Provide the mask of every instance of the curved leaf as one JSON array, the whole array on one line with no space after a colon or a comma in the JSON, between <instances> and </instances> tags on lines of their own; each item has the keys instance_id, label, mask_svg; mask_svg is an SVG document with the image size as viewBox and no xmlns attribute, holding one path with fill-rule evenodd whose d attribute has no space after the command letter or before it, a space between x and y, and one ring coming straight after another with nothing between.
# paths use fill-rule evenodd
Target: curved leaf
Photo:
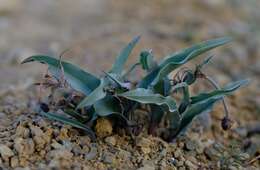
<instances>
[{"instance_id":1,"label":"curved leaf","mask_svg":"<svg viewBox=\"0 0 260 170\"><path fill-rule=\"evenodd\" d=\"M170 128L169 126L171 133L177 133L175 132L179 129L181 121L181 117L179 113L177 112L179 111L174 111L176 112L168 112L168 116L170 123Z\"/></svg>"},{"instance_id":2,"label":"curved leaf","mask_svg":"<svg viewBox=\"0 0 260 170\"><path fill-rule=\"evenodd\" d=\"M215 102L222 99L222 96L217 96L219 97L211 98L209 99L192 105L181 115L183 115L181 119L180 127L177 134L176 135L188 126L192 121L194 117L212 108Z\"/></svg>"},{"instance_id":3,"label":"curved leaf","mask_svg":"<svg viewBox=\"0 0 260 170\"><path fill-rule=\"evenodd\" d=\"M92 140L96 140L94 139L96 138L94 133L90 128L76 120L70 119L60 115L54 113L46 112L42 112L44 111L40 112L40 113L50 119L62 122L63 123L67 124L72 126L83 130L87 132L87 133L91 138Z\"/></svg>"},{"instance_id":4,"label":"curved leaf","mask_svg":"<svg viewBox=\"0 0 260 170\"><path fill-rule=\"evenodd\" d=\"M123 68L131 52L139 40L140 38L140 36L138 36L134 38L130 43L125 46L117 57L115 63L114 63L110 72L113 73L117 74L121 74L121 73L123 70Z\"/></svg>"},{"instance_id":5,"label":"curved leaf","mask_svg":"<svg viewBox=\"0 0 260 170\"><path fill-rule=\"evenodd\" d=\"M149 87L154 80L160 70L161 69L157 68L156 69L147 74L138 84L138 88L145 88L145 89Z\"/></svg>"},{"instance_id":6,"label":"curved leaf","mask_svg":"<svg viewBox=\"0 0 260 170\"><path fill-rule=\"evenodd\" d=\"M172 97L170 96L165 97L159 94L155 94L152 90L148 89L141 88L137 88L137 89L132 90L124 93L118 94L118 96L126 98L130 100L136 101L140 103L146 104L167 105L170 111L175 111L176 109L176 104Z\"/></svg>"},{"instance_id":7,"label":"curved leaf","mask_svg":"<svg viewBox=\"0 0 260 170\"><path fill-rule=\"evenodd\" d=\"M113 81L113 83L117 83L115 84L121 88L126 89L130 89L131 87L131 83L129 82L123 82L122 78L121 77L117 75L112 73L108 73L104 72L109 79Z\"/></svg>"},{"instance_id":8,"label":"curved leaf","mask_svg":"<svg viewBox=\"0 0 260 170\"><path fill-rule=\"evenodd\" d=\"M121 109L120 104L118 100L118 99L114 98L116 97L110 96L109 95L107 96L101 100L97 101L94 105L95 110L97 115L100 116L107 116L113 113L121 113L122 111L122 107Z\"/></svg>"},{"instance_id":9,"label":"curved leaf","mask_svg":"<svg viewBox=\"0 0 260 170\"><path fill-rule=\"evenodd\" d=\"M95 111L97 116L105 117L109 116L110 117L114 117L118 118L123 121L128 125L132 125L132 124L122 113L122 109L124 108L121 108L120 102L116 97L108 95L104 99L97 101L94 105Z\"/></svg>"},{"instance_id":10,"label":"curved leaf","mask_svg":"<svg viewBox=\"0 0 260 170\"><path fill-rule=\"evenodd\" d=\"M191 98L191 104L194 104L210 98L219 98L217 97L227 95L241 87L249 83L249 80L241 80L239 81L238 81L231 83L227 85L223 88L218 90L215 90L211 92L207 93L202 93L196 96L192 97Z\"/></svg>"},{"instance_id":11,"label":"curved leaf","mask_svg":"<svg viewBox=\"0 0 260 170\"><path fill-rule=\"evenodd\" d=\"M101 79L100 85L91 93L81 101L77 107L77 109L92 105L99 100L104 98L106 95L106 91L105 93L104 88L107 84L107 80L106 82L104 79Z\"/></svg>"},{"instance_id":12,"label":"curved leaf","mask_svg":"<svg viewBox=\"0 0 260 170\"><path fill-rule=\"evenodd\" d=\"M140 59L139 57L140 63L143 69L149 72L157 67L157 63L154 59L154 57L151 53L150 51L142 51L140 54Z\"/></svg>"},{"instance_id":13,"label":"curved leaf","mask_svg":"<svg viewBox=\"0 0 260 170\"><path fill-rule=\"evenodd\" d=\"M64 61L61 62L61 63L64 70L64 74L65 78L67 81L74 89L79 91L87 95L93 91L100 83L100 81L98 78L91 74L72 64ZM57 59L49 56L37 55L36 56L32 56L22 61L22 64L25 63L36 61L48 65L52 74L56 75L60 75L61 71L60 62L61 61Z\"/></svg>"},{"instance_id":14,"label":"curved leaf","mask_svg":"<svg viewBox=\"0 0 260 170\"><path fill-rule=\"evenodd\" d=\"M150 104L151 113L150 114L149 132L149 134L153 134L155 133L155 129L156 129L158 125L161 121L163 117L165 112L162 107L154 104Z\"/></svg>"},{"instance_id":15,"label":"curved leaf","mask_svg":"<svg viewBox=\"0 0 260 170\"><path fill-rule=\"evenodd\" d=\"M188 87L188 84L186 82L183 82L179 83L173 86L171 90L173 91L171 92L176 92L177 90L182 89Z\"/></svg>"},{"instance_id":16,"label":"curved leaf","mask_svg":"<svg viewBox=\"0 0 260 170\"><path fill-rule=\"evenodd\" d=\"M192 46L179 52L172 54L167 57L159 64L160 70L160 71L154 81L153 84L156 84L158 81L166 76L175 69L186 63L190 60L198 56L203 53L208 51L212 49L225 44L231 41L231 38L219 38L217 39L209 40Z\"/></svg>"},{"instance_id":17,"label":"curved leaf","mask_svg":"<svg viewBox=\"0 0 260 170\"><path fill-rule=\"evenodd\" d=\"M87 118L86 118L82 115L76 111L72 109L65 109L63 110L64 112L65 113L72 117L81 122L86 122Z\"/></svg>"},{"instance_id":18,"label":"curved leaf","mask_svg":"<svg viewBox=\"0 0 260 170\"><path fill-rule=\"evenodd\" d=\"M197 71L199 69L200 70L206 65L210 63L211 59L215 56L211 55L209 56L205 59L202 61L203 62L196 66Z\"/></svg>"},{"instance_id":19,"label":"curved leaf","mask_svg":"<svg viewBox=\"0 0 260 170\"><path fill-rule=\"evenodd\" d=\"M158 82L153 88L154 92L158 93L164 96L169 96L170 94L171 89L172 85L171 87L171 83L169 79L169 77L168 79L167 77L163 79Z\"/></svg>"}]
</instances>

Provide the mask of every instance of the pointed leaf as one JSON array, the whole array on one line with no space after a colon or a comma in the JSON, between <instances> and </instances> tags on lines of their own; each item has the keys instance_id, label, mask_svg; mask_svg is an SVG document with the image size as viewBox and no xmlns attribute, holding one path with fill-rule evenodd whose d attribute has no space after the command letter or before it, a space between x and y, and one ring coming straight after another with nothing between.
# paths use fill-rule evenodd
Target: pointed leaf
<instances>
[{"instance_id":1,"label":"pointed leaf","mask_svg":"<svg viewBox=\"0 0 260 170\"><path fill-rule=\"evenodd\" d=\"M79 91L87 95L93 91L100 83L100 80L93 75L70 63L63 61L61 62L64 70L64 74L65 78L67 81L74 89ZM48 65L52 74L56 75L60 75L61 71L60 62L61 61L53 57L38 55L27 58L21 64L36 61Z\"/></svg>"},{"instance_id":2,"label":"pointed leaf","mask_svg":"<svg viewBox=\"0 0 260 170\"><path fill-rule=\"evenodd\" d=\"M113 81L113 83L116 83L116 85L122 88L128 89L132 88L129 86L131 86L130 82L123 82L123 81L120 76L117 75L112 73L108 73L104 72L109 79Z\"/></svg>"},{"instance_id":3,"label":"pointed leaf","mask_svg":"<svg viewBox=\"0 0 260 170\"><path fill-rule=\"evenodd\" d=\"M72 109L65 109L64 112L65 113L72 117L81 122L85 122L87 119L81 115L81 114L76 111Z\"/></svg>"},{"instance_id":4,"label":"pointed leaf","mask_svg":"<svg viewBox=\"0 0 260 170\"><path fill-rule=\"evenodd\" d=\"M90 139L95 140L95 135L94 133L90 128L76 120L70 119L60 115L53 113L47 112L43 112L43 111L40 113L50 119L62 122L63 123L67 124L72 126L83 130L87 132L87 134L92 138Z\"/></svg>"},{"instance_id":5,"label":"pointed leaf","mask_svg":"<svg viewBox=\"0 0 260 170\"><path fill-rule=\"evenodd\" d=\"M212 55L208 57L204 60L203 61L203 62L199 64L196 68L198 69L202 69L205 65L209 64L209 63L214 56Z\"/></svg>"},{"instance_id":6,"label":"pointed leaf","mask_svg":"<svg viewBox=\"0 0 260 170\"><path fill-rule=\"evenodd\" d=\"M176 132L179 128L181 121L181 117L179 113L177 112L179 111L174 111L176 112L169 112L168 114L170 123L170 127L171 133L176 133Z\"/></svg>"},{"instance_id":7,"label":"pointed leaf","mask_svg":"<svg viewBox=\"0 0 260 170\"><path fill-rule=\"evenodd\" d=\"M142 51L140 54L140 59L139 57L140 63L143 69L149 72L157 67L157 63L154 59L154 57L150 51Z\"/></svg>"},{"instance_id":8,"label":"pointed leaf","mask_svg":"<svg viewBox=\"0 0 260 170\"><path fill-rule=\"evenodd\" d=\"M154 125L158 125L161 121L163 117L164 113L164 111L162 107L154 104L150 104L151 112L151 123L149 123L153 126Z\"/></svg>"},{"instance_id":9,"label":"pointed leaf","mask_svg":"<svg viewBox=\"0 0 260 170\"><path fill-rule=\"evenodd\" d=\"M152 90L148 89L139 88L132 90L124 93L118 94L118 96L126 98L130 100L136 101L140 103L146 104L167 105L170 111L175 111L176 109L176 104L172 97L170 96L165 97L159 94L155 94Z\"/></svg>"},{"instance_id":10,"label":"pointed leaf","mask_svg":"<svg viewBox=\"0 0 260 170\"><path fill-rule=\"evenodd\" d=\"M95 112L96 110L96 115L103 117L107 117L107 116L117 118L126 123L125 124L126 125L132 125L132 123L122 114L122 110L120 102L116 97L112 96L107 96L103 99L98 101L94 104ZM120 123L124 124L125 123L120 122Z\"/></svg>"},{"instance_id":11,"label":"pointed leaf","mask_svg":"<svg viewBox=\"0 0 260 170\"><path fill-rule=\"evenodd\" d=\"M182 115L183 115L181 121L180 127L178 133L179 133L189 125L192 121L194 117L212 108L215 102L222 99L222 96L219 96L215 98L211 98L207 100L191 105Z\"/></svg>"},{"instance_id":12,"label":"pointed leaf","mask_svg":"<svg viewBox=\"0 0 260 170\"><path fill-rule=\"evenodd\" d=\"M181 82L183 83L179 83L173 86L172 88L172 92L176 92L177 90L182 89L189 86L188 85L186 82Z\"/></svg>"},{"instance_id":13,"label":"pointed leaf","mask_svg":"<svg viewBox=\"0 0 260 170\"><path fill-rule=\"evenodd\" d=\"M127 46L123 48L119 55L118 55L114 64L110 72L117 74L121 74L123 70L123 68L131 52L139 40L140 38L140 36L138 36L134 38Z\"/></svg>"},{"instance_id":14,"label":"pointed leaf","mask_svg":"<svg viewBox=\"0 0 260 170\"><path fill-rule=\"evenodd\" d=\"M249 83L249 80L239 80L241 81L237 81L229 84L223 88L218 90L215 90L211 92L207 93L202 93L196 96L192 97L191 98L191 104L197 103L210 98L219 98L217 97L227 95L229 94L241 87L244 86Z\"/></svg>"},{"instance_id":15,"label":"pointed leaf","mask_svg":"<svg viewBox=\"0 0 260 170\"><path fill-rule=\"evenodd\" d=\"M97 101L94 105L95 110L97 114L97 115L102 116L107 116L113 113L121 113L122 111L122 109L121 109L119 101L115 97L111 96L106 96L104 99Z\"/></svg>"},{"instance_id":16,"label":"pointed leaf","mask_svg":"<svg viewBox=\"0 0 260 170\"><path fill-rule=\"evenodd\" d=\"M200 55L201 54L206 52L212 49L225 44L231 41L231 39L229 38L217 38L219 39L215 39L207 41L194 45L189 48L183 50L179 52L172 54L167 57L159 64L160 70L160 71L154 81L153 84L155 84L161 79L166 76L171 72L182 65L186 63L190 60Z\"/></svg>"},{"instance_id":17,"label":"pointed leaf","mask_svg":"<svg viewBox=\"0 0 260 170\"><path fill-rule=\"evenodd\" d=\"M147 74L144 78L141 78L143 79L139 82L138 87L141 88L145 88L145 89L149 87L154 80L160 70L161 69L157 68L156 69Z\"/></svg>"},{"instance_id":18,"label":"pointed leaf","mask_svg":"<svg viewBox=\"0 0 260 170\"><path fill-rule=\"evenodd\" d=\"M101 79L100 85L91 93L81 101L77 107L77 109L92 105L99 100L103 99L106 95L106 91L105 93L104 88L107 84L107 81L105 79Z\"/></svg>"},{"instance_id":19,"label":"pointed leaf","mask_svg":"<svg viewBox=\"0 0 260 170\"><path fill-rule=\"evenodd\" d=\"M153 88L154 92L158 93L164 96L169 96L171 88L171 83L169 79L169 77L168 79L167 77L163 79L158 82Z\"/></svg>"}]
</instances>

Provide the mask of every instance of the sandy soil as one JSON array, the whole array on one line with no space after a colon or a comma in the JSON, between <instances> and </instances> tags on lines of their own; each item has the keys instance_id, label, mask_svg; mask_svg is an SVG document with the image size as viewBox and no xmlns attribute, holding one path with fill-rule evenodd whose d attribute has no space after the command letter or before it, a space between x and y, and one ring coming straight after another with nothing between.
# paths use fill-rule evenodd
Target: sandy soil
<instances>
[{"instance_id":1,"label":"sandy soil","mask_svg":"<svg viewBox=\"0 0 260 170\"><path fill-rule=\"evenodd\" d=\"M55 167L61 170L61 165L68 169L94 168L99 169L128 169L147 168L192 169L202 167L207 168L218 167L219 157L210 157L206 150L215 143L221 143L227 147L232 139L236 139L241 142L247 142L243 138L252 143L248 161L253 160L260 151L260 139L257 135L247 138L243 137L244 129L259 124L260 120L260 49L260 34L259 30L260 14L259 10L260 2L256 0L243 1L239 0L226 1L222 0L181 1L173 0L142 0L121 1L111 0L80 0L76 1L64 0L58 2L50 0L41 1L29 0L0 0L0 96L0 125L1 131L0 140L1 148L6 150L7 155L0 157L0 167L11 169L21 167L36 169L43 169ZM31 55L41 53L57 56L66 49L71 49L63 58L83 67L92 72L98 74L110 67L113 60L122 46L136 35L142 35L142 39L128 63L132 63L136 60L139 49L152 49L158 59L172 52L200 41L217 37L230 36L234 38L234 42L211 52L216 56L208 71L217 80L222 84L234 80L247 77L251 79L250 85L238 92L228 100L233 117L237 124L234 129L240 136L215 130L219 125L217 120L212 130L200 136L196 130L190 132L185 138L174 144L165 144L159 139L145 136L137 139L122 139L123 137L114 134L110 140L106 138L98 143L92 143L79 134L73 134L75 130L69 127L43 120L34 114L30 114L28 103L33 106L33 97L36 93L30 85L38 79L46 68L40 65L20 65L21 60ZM196 146L203 146L202 152L185 148L189 139L196 141ZM217 106L213 114L215 119L219 119L220 110ZM259 168L259 160L249 165L256 169ZM96 148L96 156L90 158L88 153L95 152L90 148ZM128 142L125 149L123 143L113 144L115 140ZM20 153L21 146L28 149L26 155ZM43 141L39 140L45 133L51 136ZM153 157L155 151L163 153L157 157ZM85 144L77 145L78 140L85 140ZM82 161L82 166L76 166L76 163ZM78 151L73 151L77 146L81 146ZM194 154L195 160L187 157ZM34 144L34 148L30 148L30 142ZM149 143L148 147L143 145L143 143ZM69 160L63 158L64 153ZM130 163L123 167L124 162ZM33 160L31 155L37 155ZM125 156L122 160L120 154ZM158 143L158 147L152 148ZM47 126L53 128L43 128ZM195 163L200 161L200 165ZM199 127L194 125L195 129Z\"/></svg>"}]
</instances>

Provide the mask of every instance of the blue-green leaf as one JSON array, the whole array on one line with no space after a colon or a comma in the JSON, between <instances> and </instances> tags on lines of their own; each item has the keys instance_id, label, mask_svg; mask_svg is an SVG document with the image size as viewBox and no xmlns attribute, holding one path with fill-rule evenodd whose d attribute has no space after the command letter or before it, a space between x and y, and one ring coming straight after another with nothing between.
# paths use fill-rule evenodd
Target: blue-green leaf
<instances>
[{"instance_id":1,"label":"blue-green leaf","mask_svg":"<svg viewBox=\"0 0 260 170\"><path fill-rule=\"evenodd\" d=\"M212 49L225 44L231 41L231 38L219 38L217 39L209 40L192 46L179 52L172 54L166 57L165 58L159 65L160 69L160 71L156 77L153 83L154 84L155 84L161 79L168 75L171 72L177 68L203 53L208 51Z\"/></svg>"},{"instance_id":2,"label":"blue-green leaf","mask_svg":"<svg viewBox=\"0 0 260 170\"><path fill-rule=\"evenodd\" d=\"M105 79L101 79L100 85L91 93L81 101L77 107L77 109L92 105L99 100L103 99L106 95L106 93L104 89L107 84L107 81Z\"/></svg>"},{"instance_id":3,"label":"blue-green leaf","mask_svg":"<svg viewBox=\"0 0 260 170\"><path fill-rule=\"evenodd\" d=\"M192 97L191 98L191 104L197 103L210 98L219 98L217 97L227 95L229 94L241 87L244 86L249 83L249 80L239 80L241 81L237 81L229 84L224 87L225 88L215 90L211 92L207 93L202 93L196 96Z\"/></svg>"},{"instance_id":4,"label":"blue-green leaf","mask_svg":"<svg viewBox=\"0 0 260 170\"><path fill-rule=\"evenodd\" d=\"M170 123L170 128L169 126L171 133L176 133L176 132L179 128L181 121L181 117L179 113L177 112L179 111L173 111L175 112L170 112L166 113L168 114L168 116Z\"/></svg>"},{"instance_id":5,"label":"blue-green leaf","mask_svg":"<svg viewBox=\"0 0 260 170\"><path fill-rule=\"evenodd\" d=\"M175 111L176 109L176 104L173 98L170 96L165 97L159 94L155 94L152 90L148 89L140 88L136 88L138 89L131 90L124 93L118 94L118 96L126 98L130 100L136 101L143 104L150 104L163 105L167 105L170 111Z\"/></svg>"},{"instance_id":6,"label":"blue-green leaf","mask_svg":"<svg viewBox=\"0 0 260 170\"><path fill-rule=\"evenodd\" d=\"M76 111L72 109L65 109L64 112L65 113L72 117L81 122L86 122L87 118L83 117L83 115L82 115Z\"/></svg>"},{"instance_id":7,"label":"blue-green leaf","mask_svg":"<svg viewBox=\"0 0 260 170\"><path fill-rule=\"evenodd\" d=\"M154 131L157 126L161 121L163 117L165 112L163 108L160 106L154 104L150 104L151 113L150 114L149 132L150 134L154 134Z\"/></svg>"},{"instance_id":8,"label":"blue-green leaf","mask_svg":"<svg viewBox=\"0 0 260 170\"><path fill-rule=\"evenodd\" d=\"M122 77L112 73L108 73L104 72L109 79L112 80L113 83L117 83L115 84L121 88L128 89L132 88L131 87L131 83L129 82L123 82L122 78L120 78Z\"/></svg>"},{"instance_id":9,"label":"blue-green leaf","mask_svg":"<svg viewBox=\"0 0 260 170\"><path fill-rule=\"evenodd\" d=\"M139 60L141 61L139 61L143 69L149 72L157 67L157 62L155 61L153 56L150 51L143 51L140 53L140 57Z\"/></svg>"},{"instance_id":10,"label":"blue-green leaf","mask_svg":"<svg viewBox=\"0 0 260 170\"><path fill-rule=\"evenodd\" d=\"M125 125L132 125L132 123L123 115L123 111L121 107L120 101L115 97L113 96L108 95L103 99L98 101L94 104L95 112L97 116L106 117L113 117L118 118L124 122L125 122ZM124 124L121 122L120 122L120 123Z\"/></svg>"},{"instance_id":11,"label":"blue-green leaf","mask_svg":"<svg viewBox=\"0 0 260 170\"><path fill-rule=\"evenodd\" d=\"M62 122L63 123L67 124L72 126L83 130L87 132L87 134L92 138L90 139L95 140L95 135L93 131L87 126L83 124L76 120L70 119L60 115L53 113L47 112L43 112L43 111L40 113L50 119Z\"/></svg>"},{"instance_id":12,"label":"blue-green leaf","mask_svg":"<svg viewBox=\"0 0 260 170\"><path fill-rule=\"evenodd\" d=\"M180 83L179 83L173 86L171 90L173 91L171 92L175 92L178 91L178 90L189 86L188 85L186 82L182 82Z\"/></svg>"},{"instance_id":13,"label":"blue-green leaf","mask_svg":"<svg viewBox=\"0 0 260 170\"><path fill-rule=\"evenodd\" d=\"M169 96L170 94L171 87L171 83L169 79L169 77L168 79L167 77L163 79L158 82L153 88L154 92L158 93L164 96Z\"/></svg>"},{"instance_id":14,"label":"blue-green leaf","mask_svg":"<svg viewBox=\"0 0 260 170\"><path fill-rule=\"evenodd\" d=\"M218 97L208 99L198 103L191 105L182 115L181 122L179 130L178 134L180 132L188 126L192 121L194 117L212 108L215 102L222 99L222 96L218 96Z\"/></svg>"},{"instance_id":15,"label":"blue-green leaf","mask_svg":"<svg viewBox=\"0 0 260 170\"><path fill-rule=\"evenodd\" d=\"M195 68L199 69L202 69L205 65L209 64L209 63L214 56L212 55L203 60L203 62L196 66L198 67Z\"/></svg>"},{"instance_id":16,"label":"blue-green leaf","mask_svg":"<svg viewBox=\"0 0 260 170\"><path fill-rule=\"evenodd\" d=\"M125 64L131 52L139 40L140 38L140 36L138 36L134 38L128 45L124 47L117 57L115 63L114 63L110 72L113 73L117 74L121 74L123 70Z\"/></svg>"},{"instance_id":17,"label":"blue-green leaf","mask_svg":"<svg viewBox=\"0 0 260 170\"><path fill-rule=\"evenodd\" d=\"M97 101L94 105L95 111L98 116L107 116L114 113L121 113L122 111L122 107L121 109L120 104L118 100L114 97L109 95L107 96L101 100Z\"/></svg>"},{"instance_id":18,"label":"blue-green leaf","mask_svg":"<svg viewBox=\"0 0 260 170\"><path fill-rule=\"evenodd\" d=\"M87 95L93 91L100 83L99 79L93 75L70 63L63 61L61 63L64 70L64 74L65 78L67 81L74 89L79 91ZM36 61L48 65L51 72L55 75L60 75L61 71L60 60L57 59L49 56L37 55L36 56L32 56L26 59L21 64Z\"/></svg>"},{"instance_id":19,"label":"blue-green leaf","mask_svg":"<svg viewBox=\"0 0 260 170\"><path fill-rule=\"evenodd\" d=\"M138 88L148 88L154 80L160 70L161 69L157 68L156 69L147 74L138 84Z\"/></svg>"}]
</instances>

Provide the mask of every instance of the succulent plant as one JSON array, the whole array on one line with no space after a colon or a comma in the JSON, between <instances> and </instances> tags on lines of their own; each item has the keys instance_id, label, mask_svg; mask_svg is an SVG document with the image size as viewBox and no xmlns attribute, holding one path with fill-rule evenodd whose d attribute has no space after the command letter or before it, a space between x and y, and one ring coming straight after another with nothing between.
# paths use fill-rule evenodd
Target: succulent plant
<instances>
[{"instance_id":1,"label":"succulent plant","mask_svg":"<svg viewBox=\"0 0 260 170\"><path fill-rule=\"evenodd\" d=\"M51 87L52 92L49 98L53 98L54 93L59 89L64 89L61 96L63 96L61 101L54 100L55 105L54 109L49 109L47 104L42 104L41 114L51 119L57 120L83 130L87 132L95 140L95 133L92 131L95 120L101 117L110 117L118 120L117 123L124 127L132 127L137 125L131 118L131 114L138 114L137 111L145 107L149 117L149 133L155 135L155 131L165 115L170 126L166 127L168 133L162 137L166 140L170 141L184 131L194 118L200 114L211 109L216 102L222 100L224 104L226 111L225 119L228 119L228 112L223 98L242 86L247 84L248 80L240 80L227 85L221 88L208 76L202 72L202 67L208 63L212 57L207 58L203 63L197 66L195 70L187 69L180 69L172 79L169 76L170 73L179 68L191 60L212 49L230 42L231 38L219 38L199 43L178 52L173 53L165 57L159 62L156 61L151 50L145 50L140 53L139 61L130 67L128 71L124 71L125 64L131 52L141 37L139 36L135 38L121 50L114 63L111 70L104 72L103 76L98 77L77 66L58 58L42 55L35 55L26 59L21 63L26 63L36 61L48 65L48 69L51 75L45 75L45 82L38 83L39 86ZM209 92L202 93L195 96L190 96L189 87L201 78L209 80L216 89ZM141 67L146 74L139 82L135 83L129 81L129 74L137 67ZM179 104L172 95L178 91L183 95ZM54 111L59 109L67 115L67 117ZM57 83L49 83L54 81Z\"/></svg>"}]
</instances>

